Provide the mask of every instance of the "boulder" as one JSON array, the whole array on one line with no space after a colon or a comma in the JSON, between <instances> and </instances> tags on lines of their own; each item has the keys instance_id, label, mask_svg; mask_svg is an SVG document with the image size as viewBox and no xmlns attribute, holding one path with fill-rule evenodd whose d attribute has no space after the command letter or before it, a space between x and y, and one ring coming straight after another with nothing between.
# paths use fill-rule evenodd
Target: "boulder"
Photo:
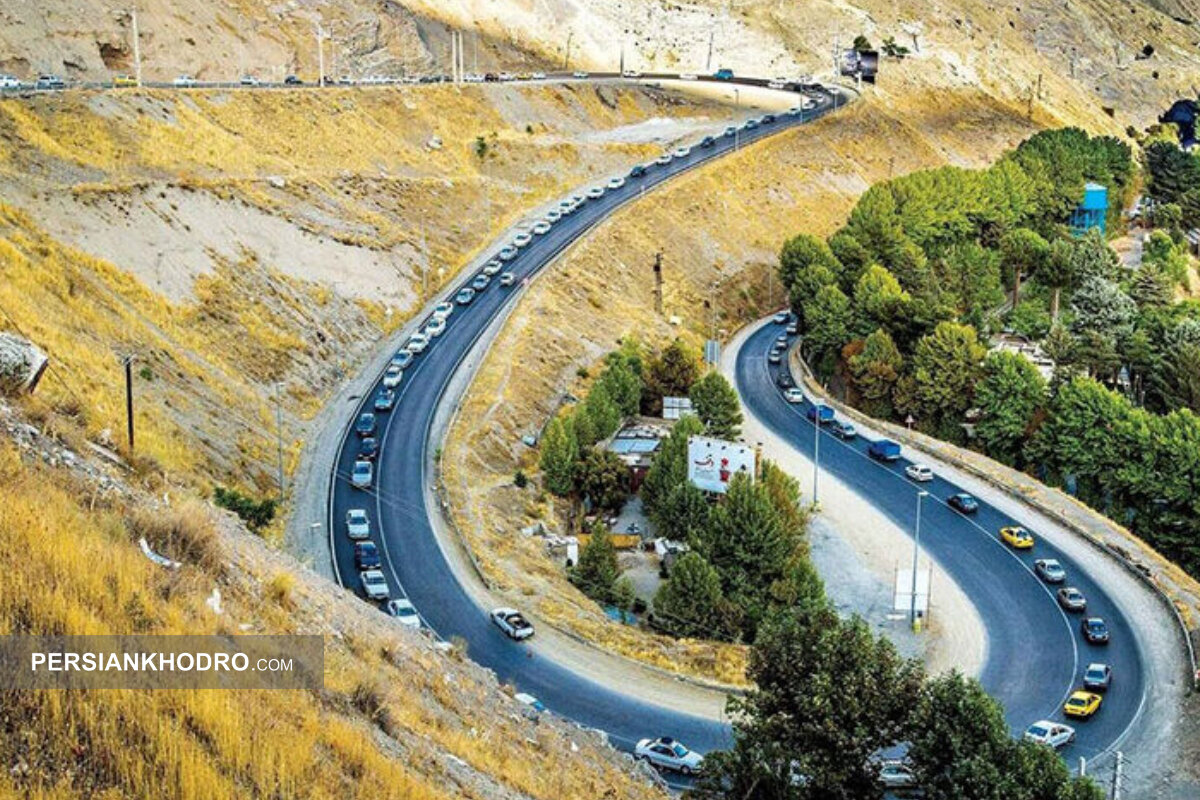
<instances>
[{"instance_id":1,"label":"boulder","mask_svg":"<svg viewBox=\"0 0 1200 800\"><path fill-rule=\"evenodd\" d=\"M11 334L0 332L0 395L13 395L25 392L33 392L48 365L48 358L30 342L22 338Z\"/></svg>"}]
</instances>

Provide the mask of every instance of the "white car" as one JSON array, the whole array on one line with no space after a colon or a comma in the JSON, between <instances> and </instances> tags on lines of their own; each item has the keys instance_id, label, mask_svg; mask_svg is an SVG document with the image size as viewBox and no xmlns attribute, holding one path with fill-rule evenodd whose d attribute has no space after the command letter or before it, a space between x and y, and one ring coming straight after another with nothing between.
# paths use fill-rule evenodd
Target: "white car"
<instances>
[{"instance_id":1,"label":"white car","mask_svg":"<svg viewBox=\"0 0 1200 800\"><path fill-rule=\"evenodd\" d=\"M505 72L501 72L498 76L500 81L509 81L513 80L513 74Z\"/></svg>"},{"instance_id":2,"label":"white car","mask_svg":"<svg viewBox=\"0 0 1200 800\"><path fill-rule=\"evenodd\" d=\"M784 78L776 78L768 83L768 88L778 90L786 88L787 80Z\"/></svg>"},{"instance_id":3,"label":"white car","mask_svg":"<svg viewBox=\"0 0 1200 800\"><path fill-rule=\"evenodd\" d=\"M7 74L0 74L0 89L16 89L20 88L21 84L19 80L15 76Z\"/></svg>"},{"instance_id":4,"label":"white car","mask_svg":"<svg viewBox=\"0 0 1200 800\"><path fill-rule=\"evenodd\" d=\"M534 80L543 80L546 78L546 74L543 72L535 72L530 76Z\"/></svg>"},{"instance_id":5,"label":"white car","mask_svg":"<svg viewBox=\"0 0 1200 800\"><path fill-rule=\"evenodd\" d=\"M182 75L175 78L172 83L175 88L188 88L196 86L196 79L189 75Z\"/></svg>"},{"instance_id":6,"label":"white car","mask_svg":"<svg viewBox=\"0 0 1200 800\"><path fill-rule=\"evenodd\" d=\"M679 75L679 80L694 81L698 79L697 75L693 73L683 73Z\"/></svg>"},{"instance_id":7,"label":"white car","mask_svg":"<svg viewBox=\"0 0 1200 800\"><path fill-rule=\"evenodd\" d=\"M514 284L516 279L514 273L510 272L505 272L500 276L499 283L500 287L510 287Z\"/></svg>"},{"instance_id":8,"label":"white car","mask_svg":"<svg viewBox=\"0 0 1200 800\"><path fill-rule=\"evenodd\" d=\"M552 224L558 221L562 218L562 213L557 209L551 209L546 212L545 220Z\"/></svg>"},{"instance_id":9,"label":"white car","mask_svg":"<svg viewBox=\"0 0 1200 800\"><path fill-rule=\"evenodd\" d=\"M593 187L587 191L587 197L591 199L597 199L602 197L604 193L605 189L599 186L595 186L597 187Z\"/></svg>"},{"instance_id":10,"label":"white car","mask_svg":"<svg viewBox=\"0 0 1200 800\"><path fill-rule=\"evenodd\" d=\"M510 638L518 641L531 637L534 633L533 626L515 609L507 607L493 609L490 615L491 620Z\"/></svg>"},{"instance_id":11,"label":"white car","mask_svg":"<svg viewBox=\"0 0 1200 800\"><path fill-rule=\"evenodd\" d=\"M1042 720L1033 724L1024 733L1022 737L1026 740L1049 746L1056 750L1074 742L1076 734L1075 729L1065 724L1046 720Z\"/></svg>"},{"instance_id":12,"label":"white car","mask_svg":"<svg viewBox=\"0 0 1200 800\"><path fill-rule=\"evenodd\" d=\"M686 146L680 146L673 151L672 156L678 159L686 158L691 152L690 148Z\"/></svg>"},{"instance_id":13,"label":"white car","mask_svg":"<svg viewBox=\"0 0 1200 800\"><path fill-rule=\"evenodd\" d=\"M348 539L357 540L368 539L370 535L370 522L366 510L362 509L349 509L346 515L346 527Z\"/></svg>"},{"instance_id":14,"label":"white car","mask_svg":"<svg viewBox=\"0 0 1200 800\"><path fill-rule=\"evenodd\" d=\"M634 79L642 77L642 72L635 70L625 70L622 74L622 78L632 78Z\"/></svg>"},{"instance_id":15,"label":"white car","mask_svg":"<svg viewBox=\"0 0 1200 800\"><path fill-rule=\"evenodd\" d=\"M521 232L516 235L513 240L513 245L519 248L528 245L532 240L532 236L528 233Z\"/></svg>"},{"instance_id":16,"label":"white car","mask_svg":"<svg viewBox=\"0 0 1200 800\"><path fill-rule=\"evenodd\" d=\"M406 599L392 599L387 602L384 609L389 616L393 617L401 624L407 627L415 628L419 629L421 624L419 615L411 602Z\"/></svg>"},{"instance_id":17,"label":"white car","mask_svg":"<svg viewBox=\"0 0 1200 800\"><path fill-rule=\"evenodd\" d=\"M366 490L371 487L373 479L373 467L370 461L359 460L354 463L351 475L351 483L354 488Z\"/></svg>"},{"instance_id":18,"label":"white car","mask_svg":"<svg viewBox=\"0 0 1200 800\"><path fill-rule=\"evenodd\" d=\"M414 357L412 353L404 349L400 349L393 357L390 362L390 366L394 366L400 368L401 370L405 369L412 364Z\"/></svg>"},{"instance_id":19,"label":"white car","mask_svg":"<svg viewBox=\"0 0 1200 800\"><path fill-rule=\"evenodd\" d=\"M383 378L383 386L390 389L393 389L399 386L403 378L403 369L395 364L391 364L387 369Z\"/></svg>"},{"instance_id":20,"label":"white car","mask_svg":"<svg viewBox=\"0 0 1200 800\"><path fill-rule=\"evenodd\" d=\"M537 235L543 235L551 230L551 224L545 220L535 223L532 228L532 232Z\"/></svg>"},{"instance_id":21,"label":"white car","mask_svg":"<svg viewBox=\"0 0 1200 800\"><path fill-rule=\"evenodd\" d=\"M670 153L664 153L664 154L655 159L655 163L661 166L664 166L670 164L672 157Z\"/></svg>"},{"instance_id":22,"label":"white car","mask_svg":"<svg viewBox=\"0 0 1200 800\"><path fill-rule=\"evenodd\" d=\"M669 737L661 737L657 739L642 739L636 744L634 753L635 758L646 761L659 768L678 772L685 775L697 774L703 770L703 756L690 750L685 746Z\"/></svg>"},{"instance_id":23,"label":"white car","mask_svg":"<svg viewBox=\"0 0 1200 800\"><path fill-rule=\"evenodd\" d=\"M489 277L493 276L502 270L503 266L502 262L497 259L490 259L484 266L482 270L483 274Z\"/></svg>"},{"instance_id":24,"label":"white car","mask_svg":"<svg viewBox=\"0 0 1200 800\"><path fill-rule=\"evenodd\" d=\"M249 86L254 87L259 86L261 82L256 76L250 75L243 75L240 80L240 84L243 86Z\"/></svg>"},{"instance_id":25,"label":"white car","mask_svg":"<svg viewBox=\"0 0 1200 800\"><path fill-rule=\"evenodd\" d=\"M912 464L905 468L906 475L911 479L918 482L927 482L934 480L934 474L931 468L924 464Z\"/></svg>"},{"instance_id":26,"label":"white car","mask_svg":"<svg viewBox=\"0 0 1200 800\"><path fill-rule=\"evenodd\" d=\"M429 346L429 337L422 333L418 332L411 335L404 348L414 354L420 354Z\"/></svg>"},{"instance_id":27,"label":"white car","mask_svg":"<svg viewBox=\"0 0 1200 800\"><path fill-rule=\"evenodd\" d=\"M579 79L585 79L589 77L589 73L585 71L579 70L573 71L573 77Z\"/></svg>"},{"instance_id":28,"label":"white car","mask_svg":"<svg viewBox=\"0 0 1200 800\"><path fill-rule=\"evenodd\" d=\"M435 317L430 320L425 327L423 332L427 337L434 338L439 336L445 331L446 323L444 318Z\"/></svg>"},{"instance_id":29,"label":"white car","mask_svg":"<svg viewBox=\"0 0 1200 800\"><path fill-rule=\"evenodd\" d=\"M536 713L544 712L546 708L544 704L534 696L527 693L516 693L513 698Z\"/></svg>"},{"instance_id":30,"label":"white car","mask_svg":"<svg viewBox=\"0 0 1200 800\"><path fill-rule=\"evenodd\" d=\"M379 570L366 570L361 573L360 580L364 594L371 600L385 600L389 597L390 591L383 573Z\"/></svg>"},{"instance_id":31,"label":"white car","mask_svg":"<svg viewBox=\"0 0 1200 800\"><path fill-rule=\"evenodd\" d=\"M803 403L805 399L802 389L793 387L788 389L784 392L784 396L787 402L793 404Z\"/></svg>"},{"instance_id":32,"label":"white car","mask_svg":"<svg viewBox=\"0 0 1200 800\"><path fill-rule=\"evenodd\" d=\"M518 254L518 248L509 244L499 251L498 256L501 261L509 261L515 258Z\"/></svg>"},{"instance_id":33,"label":"white car","mask_svg":"<svg viewBox=\"0 0 1200 800\"><path fill-rule=\"evenodd\" d=\"M625 177L618 176L609 180L607 186L608 189L613 190L619 189L625 185Z\"/></svg>"},{"instance_id":34,"label":"white car","mask_svg":"<svg viewBox=\"0 0 1200 800\"><path fill-rule=\"evenodd\" d=\"M433 311L433 316L445 319L449 317L453 313L454 307L454 303L447 301L442 301L436 305Z\"/></svg>"}]
</instances>

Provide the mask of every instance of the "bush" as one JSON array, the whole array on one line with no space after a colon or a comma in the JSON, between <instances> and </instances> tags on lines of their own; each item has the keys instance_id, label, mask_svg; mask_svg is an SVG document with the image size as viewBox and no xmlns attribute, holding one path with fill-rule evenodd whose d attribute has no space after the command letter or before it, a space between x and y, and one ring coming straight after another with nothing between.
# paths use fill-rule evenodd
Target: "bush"
<instances>
[{"instance_id":1,"label":"bush","mask_svg":"<svg viewBox=\"0 0 1200 800\"><path fill-rule=\"evenodd\" d=\"M277 503L275 499L271 498L256 500L233 489L226 489L219 486L214 489L214 502L220 507L233 512L239 516L252 531L258 532L272 521L276 513Z\"/></svg>"},{"instance_id":2,"label":"bush","mask_svg":"<svg viewBox=\"0 0 1200 800\"><path fill-rule=\"evenodd\" d=\"M153 550L174 560L203 569L210 574L220 575L224 558L218 535L211 519L202 507L196 503L183 505L179 507L154 510L139 509L126 519L126 526L132 539L145 538Z\"/></svg>"},{"instance_id":3,"label":"bush","mask_svg":"<svg viewBox=\"0 0 1200 800\"><path fill-rule=\"evenodd\" d=\"M525 488L528 484L528 478L522 469L518 469L514 476L514 483L517 488Z\"/></svg>"}]
</instances>

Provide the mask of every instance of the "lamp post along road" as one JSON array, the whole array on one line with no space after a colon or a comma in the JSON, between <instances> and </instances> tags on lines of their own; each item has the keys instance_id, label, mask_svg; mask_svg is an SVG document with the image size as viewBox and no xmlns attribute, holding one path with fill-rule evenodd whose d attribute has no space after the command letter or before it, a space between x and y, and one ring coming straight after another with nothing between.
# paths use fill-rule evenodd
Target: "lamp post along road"
<instances>
[{"instance_id":1,"label":"lamp post along road","mask_svg":"<svg viewBox=\"0 0 1200 800\"><path fill-rule=\"evenodd\" d=\"M911 583L910 612L910 624L915 627L916 623L917 604L918 570L920 539L921 511L923 499L928 496L928 492L923 490L917 493L917 509L914 542Z\"/></svg>"}]
</instances>

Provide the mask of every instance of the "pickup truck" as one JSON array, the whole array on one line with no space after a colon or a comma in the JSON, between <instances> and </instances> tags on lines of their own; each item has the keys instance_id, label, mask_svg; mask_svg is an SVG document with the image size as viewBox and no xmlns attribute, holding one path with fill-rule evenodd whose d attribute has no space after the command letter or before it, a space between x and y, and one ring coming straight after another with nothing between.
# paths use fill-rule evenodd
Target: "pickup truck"
<instances>
[{"instance_id":1,"label":"pickup truck","mask_svg":"<svg viewBox=\"0 0 1200 800\"><path fill-rule=\"evenodd\" d=\"M900 455L901 447L898 443L891 440L881 439L871 443L868 449L868 455L872 458L881 461L894 461L899 459Z\"/></svg>"},{"instance_id":2,"label":"pickup truck","mask_svg":"<svg viewBox=\"0 0 1200 800\"><path fill-rule=\"evenodd\" d=\"M810 406L806 412L806 417L811 423L819 420L822 425L828 424L834 420L835 413L832 407L822 404Z\"/></svg>"}]
</instances>

